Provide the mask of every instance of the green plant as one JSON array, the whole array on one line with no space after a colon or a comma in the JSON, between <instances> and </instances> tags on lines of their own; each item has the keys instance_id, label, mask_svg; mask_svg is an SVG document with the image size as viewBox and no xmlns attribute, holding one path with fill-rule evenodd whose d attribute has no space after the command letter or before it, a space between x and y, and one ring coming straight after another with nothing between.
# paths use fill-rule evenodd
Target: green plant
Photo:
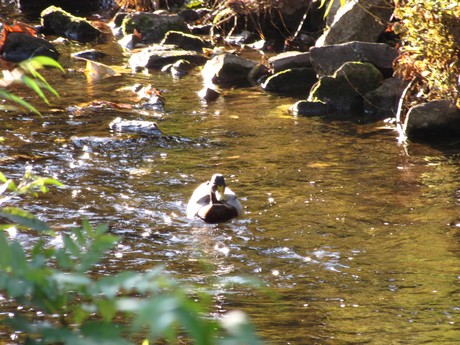
<instances>
[{"instance_id":1,"label":"green plant","mask_svg":"<svg viewBox=\"0 0 460 345\"><path fill-rule=\"evenodd\" d=\"M396 3L395 14L399 21L394 26L394 31L401 36L400 56L396 62L395 70L397 75L412 82L413 87L412 94L416 102L440 99L449 99L460 107L459 98L460 56L460 2L445 0L398 0Z\"/></svg>"},{"instance_id":2,"label":"green plant","mask_svg":"<svg viewBox=\"0 0 460 345\"><path fill-rule=\"evenodd\" d=\"M58 94L38 71L40 69L47 66L57 68L64 72L63 68L57 61L45 56L37 56L30 59L20 62L18 67L10 71L3 71L3 78L0 79L0 96L15 103L16 103L33 112L40 115L40 112L32 105L16 95L5 90L6 88L12 84L17 83L24 84L36 93L48 104L50 103L42 90L46 90L58 97ZM2 105L1 109L18 109L14 106L9 106Z\"/></svg>"}]
</instances>

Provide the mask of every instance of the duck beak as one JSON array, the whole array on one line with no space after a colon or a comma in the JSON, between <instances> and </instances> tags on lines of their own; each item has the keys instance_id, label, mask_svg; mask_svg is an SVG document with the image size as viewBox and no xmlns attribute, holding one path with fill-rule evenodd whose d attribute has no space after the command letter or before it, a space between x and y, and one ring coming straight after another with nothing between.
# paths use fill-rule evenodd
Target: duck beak
<instances>
[{"instance_id":1,"label":"duck beak","mask_svg":"<svg viewBox=\"0 0 460 345\"><path fill-rule=\"evenodd\" d=\"M226 201L225 190L225 186L217 186L217 189L215 193L217 201Z\"/></svg>"}]
</instances>

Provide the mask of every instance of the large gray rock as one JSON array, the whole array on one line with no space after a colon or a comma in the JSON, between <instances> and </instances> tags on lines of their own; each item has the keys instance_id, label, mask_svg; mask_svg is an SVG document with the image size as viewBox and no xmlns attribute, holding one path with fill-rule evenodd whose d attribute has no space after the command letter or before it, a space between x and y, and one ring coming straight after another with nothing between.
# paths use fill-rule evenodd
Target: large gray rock
<instances>
[{"instance_id":1,"label":"large gray rock","mask_svg":"<svg viewBox=\"0 0 460 345\"><path fill-rule=\"evenodd\" d=\"M180 50L173 46L162 45L156 44L158 45L151 45L132 55L129 60L130 67L134 70L141 68L145 68L160 69L169 64L172 64L179 60L185 60L195 65L202 65L208 60L204 55L197 52L196 51Z\"/></svg>"},{"instance_id":2,"label":"large gray rock","mask_svg":"<svg viewBox=\"0 0 460 345\"><path fill-rule=\"evenodd\" d=\"M451 137L460 138L460 110L451 102L447 100L441 100L422 104L412 107L407 114L404 125L405 132L408 138L414 140L444 140Z\"/></svg>"},{"instance_id":3,"label":"large gray rock","mask_svg":"<svg viewBox=\"0 0 460 345\"><path fill-rule=\"evenodd\" d=\"M321 46L326 45L343 43L351 41L356 41L375 42L380 35L385 29L394 9L388 0L357 0L355 1L349 1L342 7L338 10L334 17L334 20L330 27L316 42L316 46Z\"/></svg>"},{"instance_id":4,"label":"large gray rock","mask_svg":"<svg viewBox=\"0 0 460 345\"><path fill-rule=\"evenodd\" d=\"M333 110L342 111L351 111L358 112L362 111L363 101L363 95L370 91L375 89L381 84L383 77L379 70L369 63L353 62L347 62L332 76L327 76L321 77L317 84L313 87L307 101L320 101L328 104Z\"/></svg>"},{"instance_id":5,"label":"large gray rock","mask_svg":"<svg viewBox=\"0 0 460 345\"><path fill-rule=\"evenodd\" d=\"M265 82L261 86L265 91L283 94L307 94L317 80L316 73L312 67L306 68L293 68L279 72L267 78Z\"/></svg>"},{"instance_id":6,"label":"large gray rock","mask_svg":"<svg viewBox=\"0 0 460 345\"><path fill-rule=\"evenodd\" d=\"M311 67L312 65L310 60L310 56L309 52L288 51L269 58L268 61L269 66L273 73L277 73L289 69L296 68Z\"/></svg>"},{"instance_id":7,"label":"large gray rock","mask_svg":"<svg viewBox=\"0 0 460 345\"><path fill-rule=\"evenodd\" d=\"M187 33L191 33L183 18L177 15L146 13L142 12L140 13L129 13L124 16L122 24L122 30L124 35L132 34L135 30L140 37L143 44L159 43L168 31L178 31Z\"/></svg>"},{"instance_id":8,"label":"large gray rock","mask_svg":"<svg viewBox=\"0 0 460 345\"><path fill-rule=\"evenodd\" d=\"M257 67L257 63L253 61L229 53L225 53L216 56L207 62L202 70L202 74L205 84L213 84L226 87L235 86L247 86L253 83L250 79L250 76L253 69Z\"/></svg>"},{"instance_id":9,"label":"large gray rock","mask_svg":"<svg viewBox=\"0 0 460 345\"><path fill-rule=\"evenodd\" d=\"M394 48L382 43L374 43L353 41L341 44L337 44L318 47L311 47L309 51L311 63L317 72L319 76L332 75L341 66L346 62L352 61L369 62L375 66L386 76L391 76L393 71L392 66L394 59L398 56L398 52Z\"/></svg>"},{"instance_id":10,"label":"large gray rock","mask_svg":"<svg viewBox=\"0 0 460 345\"><path fill-rule=\"evenodd\" d=\"M401 96L407 83L398 78L389 78L384 80L383 84L374 90L367 93L364 98L364 113L368 116L375 119L394 117L397 112L398 104Z\"/></svg>"}]
</instances>

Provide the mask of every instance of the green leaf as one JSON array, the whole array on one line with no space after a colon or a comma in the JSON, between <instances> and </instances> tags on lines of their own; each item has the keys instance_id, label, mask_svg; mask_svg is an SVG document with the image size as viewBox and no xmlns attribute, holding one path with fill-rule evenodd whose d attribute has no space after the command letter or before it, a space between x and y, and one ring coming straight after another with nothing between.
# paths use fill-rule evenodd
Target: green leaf
<instances>
[{"instance_id":1,"label":"green leaf","mask_svg":"<svg viewBox=\"0 0 460 345\"><path fill-rule=\"evenodd\" d=\"M28 87L32 89L34 91L42 98L47 105L49 105L50 104L44 93L42 91L37 80L31 78L25 75L22 78L22 82Z\"/></svg>"},{"instance_id":2,"label":"green leaf","mask_svg":"<svg viewBox=\"0 0 460 345\"><path fill-rule=\"evenodd\" d=\"M33 106L29 103L20 98L19 97L8 92L3 90L0 90L0 96L4 98L12 101L35 113L41 116L41 113Z\"/></svg>"},{"instance_id":3,"label":"green leaf","mask_svg":"<svg viewBox=\"0 0 460 345\"><path fill-rule=\"evenodd\" d=\"M51 228L44 222L40 220L30 213L29 213L18 208L10 207L6 207L1 209L0 213L0 217L6 218L16 224L33 230L40 231L51 231Z\"/></svg>"}]
</instances>

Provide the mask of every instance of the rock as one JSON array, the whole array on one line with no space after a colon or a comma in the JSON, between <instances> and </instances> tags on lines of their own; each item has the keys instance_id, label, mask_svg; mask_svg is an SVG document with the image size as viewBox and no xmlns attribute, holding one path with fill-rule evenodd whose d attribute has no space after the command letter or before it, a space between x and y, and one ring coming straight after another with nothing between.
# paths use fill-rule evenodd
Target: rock
<instances>
[{"instance_id":1,"label":"rock","mask_svg":"<svg viewBox=\"0 0 460 345\"><path fill-rule=\"evenodd\" d=\"M389 78L384 80L382 85L366 94L364 98L364 114L375 119L394 117L397 111L399 100L407 84L398 78Z\"/></svg>"},{"instance_id":2,"label":"rock","mask_svg":"<svg viewBox=\"0 0 460 345\"><path fill-rule=\"evenodd\" d=\"M118 44L120 44L120 46L128 50L132 50L138 47L138 46L141 42L141 38L136 35L132 34L129 34L118 40Z\"/></svg>"},{"instance_id":3,"label":"rock","mask_svg":"<svg viewBox=\"0 0 460 345\"><path fill-rule=\"evenodd\" d=\"M123 20L122 25L124 35L133 34L135 29L140 36L142 43L146 44L159 43L168 31L178 31L186 33L190 33L190 32L183 18L177 15L146 13L143 12L139 13L132 13L126 14Z\"/></svg>"},{"instance_id":4,"label":"rock","mask_svg":"<svg viewBox=\"0 0 460 345\"><path fill-rule=\"evenodd\" d=\"M225 37L224 41L228 44L231 45L241 45L249 43L255 39L258 36L253 33L249 31L245 30L242 31L234 35L230 35Z\"/></svg>"},{"instance_id":5,"label":"rock","mask_svg":"<svg viewBox=\"0 0 460 345\"><path fill-rule=\"evenodd\" d=\"M220 92L219 92L214 89L207 87L205 87L199 91L198 94L199 97L206 102L211 102L215 100L220 97Z\"/></svg>"},{"instance_id":6,"label":"rock","mask_svg":"<svg viewBox=\"0 0 460 345\"><path fill-rule=\"evenodd\" d=\"M175 78L181 78L185 76L189 71L195 67L195 66L190 63L189 61L185 60L179 60L175 62L176 63L166 65L160 70L163 72L168 72Z\"/></svg>"},{"instance_id":7,"label":"rock","mask_svg":"<svg viewBox=\"0 0 460 345\"><path fill-rule=\"evenodd\" d=\"M331 109L329 105L323 102L319 101L312 101L300 100L290 107L289 111L295 115L310 116L323 116L329 113Z\"/></svg>"},{"instance_id":8,"label":"rock","mask_svg":"<svg viewBox=\"0 0 460 345\"><path fill-rule=\"evenodd\" d=\"M329 12L326 17L326 25L330 27L334 21L337 11L342 7L340 3L342 1L338 0L333 0L333 3L330 8Z\"/></svg>"},{"instance_id":9,"label":"rock","mask_svg":"<svg viewBox=\"0 0 460 345\"><path fill-rule=\"evenodd\" d=\"M5 60L13 62L19 62L35 56L47 56L56 60L59 58L59 53L51 43L44 39L24 33L16 32L12 32L7 34L6 40L2 48L2 56Z\"/></svg>"},{"instance_id":10,"label":"rock","mask_svg":"<svg viewBox=\"0 0 460 345\"><path fill-rule=\"evenodd\" d=\"M303 94L308 93L317 80L316 72L311 66L306 68L293 68L279 72L267 78L265 82L260 86L266 91L275 93L290 94Z\"/></svg>"},{"instance_id":11,"label":"rock","mask_svg":"<svg viewBox=\"0 0 460 345\"><path fill-rule=\"evenodd\" d=\"M381 33L384 31L389 21L394 9L387 0L357 0L355 1L349 1L342 7L338 10L334 17L334 20L330 27L316 42L316 46L321 46L325 45L338 44L353 41L376 42Z\"/></svg>"},{"instance_id":12,"label":"rock","mask_svg":"<svg viewBox=\"0 0 460 345\"><path fill-rule=\"evenodd\" d=\"M321 77L317 83L312 89L307 101L321 101L330 105L333 110L342 111L349 111L358 112L362 111L363 101L363 95L377 88L381 83L383 79L382 75L379 70L369 63L353 62L347 62L339 68L333 76L327 76Z\"/></svg>"},{"instance_id":13,"label":"rock","mask_svg":"<svg viewBox=\"0 0 460 345\"><path fill-rule=\"evenodd\" d=\"M287 52L281 53L268 59L268 63L270 68L273 72L273 73L277 73L284 70L295 68L312 67L310 59L310 53L308 52L289 51Z\"/></svg>"},{"instance_id":14,"label":"rock","mask_svg":"<svg viewBox=\"0 0 460 345\"><path fill-rule=\"evenodd\" d=\"M195 51L179 50L174 46L170 46L157 44L142 49L142 50L132 55L129 60L130 67L135 70L140 67L145 68L161 69L166 65L174 63L179 60L185 60L195 65L202 65L208 60L204 55Z\"/></svg>"},{"instance_id":15,"label":"rock","mask_svg":"<svg viewBox=\"0 0 460 345\"><path fill-rule=\"evenodd\" d=\"M206 84L214 84L227 87L234 86L247 86L251 84L249 76L253 68L257 66L256 62L228 53L222 53L224 54L217 55L206 63L202 71L202 75Z\"/></svg>"},{"instance_id":16,"label":"rock","mask_svg":"<svg viewBox=\"0 0 460 345\"><path fill-rule=\"evenodd\" d=\"M140 103L140 108L150 110L164 111L165 100L161 93L161 91L156 88L152 85L141 86L141 84L137 84L133 86L133 93L134 91L143 102L144 103Z\"/></svg>"},{"instance_id":17,"label":"rock","mask_svg":"<svg viewBox=\"0 0 460 345\"><path fill-rule=\"evenodd\" d=\"M177 31L168 31L161 42L162 45L174 45L181 49L202 52L204 48L211 48L211 44L205 41L201 38L197 36Z\"/></svg>"},{"instance_id":18,"label":"rock","mask_svg":"<svg viewBox=\"0 0 460 345\"><path fill-rule=\"evenodd\" d=\"M87 21L84 18L76 17L58 7L50 6L41 12L41 23L44 33L49 34L53 34L84 43L85 42L89 42L94 40L100 36L101 32Z\"/></svg>"},{"instance_id":19,"label":"rock","mask_svg":"<svg viewBox=\"0 0 460 345\"><path fill-rule=\"evenodd\" d=\"M97 61L102 59L107 56L107 54L101 51L94 49L89 49L87 50L81 51L71 54L73 58L90 60Z\"/></svg>"},{"instance_id":20,"label":"rock","mask_svg":"<svg viewBox=\"0 0 460 345\"><path fill-rule=\"evenodd\" d=\"M188 26L192 34L197 35L209 35L213 26L212 24L202 24L198 25Z\"/></svg>"},{"instance_id":21,"label":"rock","mask_svg":"<svg viewBox=\"0 0 460 345\"><path fill-rule=\"evenodd\" d=\"M451 102L447 100L441 100L422 104L412 107L407 114L405 119L404 128L407 137L412 140L425 140L429 141L434 139L439 140L439 139L444 140L450 137L456 138L460 138L460 110Z\"/></svg>"},{"instance_id":22,"label":"rock","mask_svg":"<svg viewBox=\"0 0 460 345\"><path fill-rule=\"evenodd\" d=\"M151 136L159 137L163 134L155 122L150 121L136 120L125 120L119 117L118 117L109 124L110 129L118 132L131 133L141 134Z\"/></svg>"},{"instance_id":23,"label":"rock","mask_svg":"<svg viewBox=\"0 0 460 345\"><path fill-rule=\"evenodd\" d=\"M391 76L393 71L392 66L394 59L398 56L398 52L394 48L382 43L374 43L353 41L341 44L337 44L318 47L311 47L309 51L311 63L317 72L319 76L331 75L341 66L346 62L354 61L369 62L375 66L387 77Z\"/></svg>"}]
</instances>

